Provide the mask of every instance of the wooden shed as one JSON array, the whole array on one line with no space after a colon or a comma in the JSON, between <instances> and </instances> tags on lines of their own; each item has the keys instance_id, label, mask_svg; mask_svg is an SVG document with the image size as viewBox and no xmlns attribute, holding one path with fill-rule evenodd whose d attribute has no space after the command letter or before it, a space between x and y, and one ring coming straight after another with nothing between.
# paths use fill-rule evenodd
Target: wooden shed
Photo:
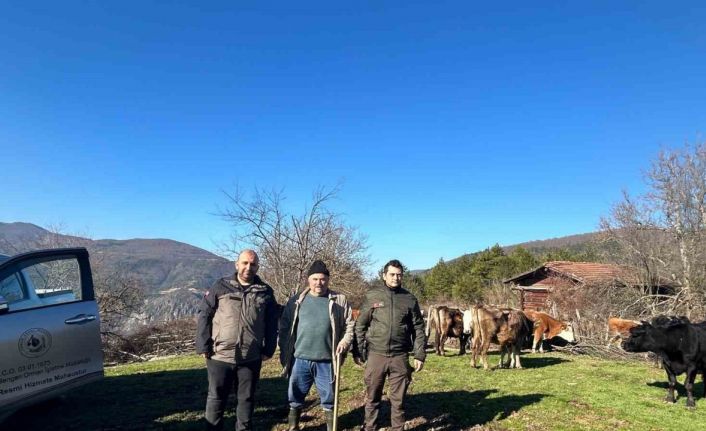
<instances>
[{"instance_id":1,"label":"wooden shed","mask_svg":"<svg viewBox=\"0 0 706 431\"><path fill-rule=\"evenodd\" d=\"M524 310L550 311L551 305L548 300L550 292L563 287L618 286L640 286L640 282L637 271L629 267L619 265L588 262L552 261L544 264L539 267L506 280L504 283L513 285L512 289L518 292L520 296L520 307ZM655 290L664 291L663 286L656 286Z\"/></svg>"}]
</instances>

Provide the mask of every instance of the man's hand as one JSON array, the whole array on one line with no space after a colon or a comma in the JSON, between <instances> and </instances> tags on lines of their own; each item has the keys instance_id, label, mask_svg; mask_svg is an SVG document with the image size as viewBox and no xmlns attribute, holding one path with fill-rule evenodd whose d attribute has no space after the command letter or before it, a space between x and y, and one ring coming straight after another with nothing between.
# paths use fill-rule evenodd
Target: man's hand
<instances>
[{"instance_id":1,"label":"man's hand","mask_svg":"<svg viewBox=\"0 0 706 431\"><path fill-rule=\"evenodd\" d=\"M343 343L339 343L336 349L336 355L340 355L346 352L348 347L348 346Z\"/></svg>"},{"instance_id":2,"label":"man's hand","mask_svg":"<svg viewBox=\"0 0 706 431\"><path fill-rule=\"evenodd\" d=\"M414 368L415 372L417 372L421 371L424 365L424 362L417 359L415 359L414 362Z\"/></svg>"},{"instance_id":3,"label":"man's hand","mask_svg":"<svg viewBox=\"0 0 706 431\"><path fill-rule=\"evenodd\" d=\"M268 360L272 358L272 356L268 356L263 354L261 355L261 359L263 362Z\"/></svg>"}]
</instances>

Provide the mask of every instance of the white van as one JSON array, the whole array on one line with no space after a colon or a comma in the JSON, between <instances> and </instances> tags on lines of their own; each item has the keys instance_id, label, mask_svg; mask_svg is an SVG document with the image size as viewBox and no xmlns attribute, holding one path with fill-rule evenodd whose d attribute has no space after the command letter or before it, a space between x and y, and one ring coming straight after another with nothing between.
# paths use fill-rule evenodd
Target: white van
<instances>
[{"instance_id":1,"label":"white van","mask_svg":"<svg viewBox=\"0 0 706 431\"><path fill-rule=\"evenodd\" d=\"M0 255L0 421L16 410L26 405L57 396L81 385L101 379L103 375L103 359L100 334L100 323L87 250L82 248L35 251L10 257Z\"/></svg>"}]
</instances>

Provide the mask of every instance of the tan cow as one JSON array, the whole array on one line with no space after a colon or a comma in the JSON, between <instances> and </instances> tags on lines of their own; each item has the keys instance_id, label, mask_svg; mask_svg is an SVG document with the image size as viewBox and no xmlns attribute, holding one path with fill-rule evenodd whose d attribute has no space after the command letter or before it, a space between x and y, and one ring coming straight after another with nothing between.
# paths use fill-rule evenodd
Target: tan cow
<instances>
[{"instance_id":1,"label":"tan cow","mask_svg":"<svg viewBox=\"0 0 706 431\"><path fill-rule=\"evenodd\" d=\"M565 322L555 319L547 314L542 312L529 310L524 312L528 319L533 322L533 333L532 352L536 353L537 344L539 347L539 351L544 353L542 340L554 338L558 336L570 343L574 343L576 339L573 326L571 322Z\"/></svg>"},{"instance_id":2,"label":"tan cow","mask_svg":"<svg viewBox=\"0 0 706 431\"><path fill-rule=\"evenodd\" d=\"M447 339L451 337L458 338L460 348L459 355L464 355L465 351L466 343L469 337L463 330L463 311L445 306L437 306L431 305L429 309L425 333L427 340L429 340L432 329L435 333L435 350L437 355L445 356L445 350L444 346Z\"/></svg>"},{"instance_id":3,"label":"tan cow","mask_svg":"<svg viewBox=\"0 0 706 431\"><path fill-rule=\"evenodd\" d=\"M607 347L609 347L617 342L620 343L625 338L629 337L631 329L640 325L641 321L630 320L614 317L609 317L607 321L607 328L608 342Z\"/></svg>"},{"instance_id":4,"label":"tan cow","mask_svg":"<svg viewBox=\"0 0 706 431\"><path fill-rule=\"evenodd\" d=\"M531 323L521 311L507 308L503 309L480 305L476 305L469 310L472 321L473 342L472 347L472 365L475 369L477 362L477 356L480 354L484 369L488 369L487 353L491 342L495 342L499 345L501 354L498 367L521 368L520 353L524 340L531 334ZM504 362L505 352L509 357L509 364Z\"/></svg>"}]
</instances>

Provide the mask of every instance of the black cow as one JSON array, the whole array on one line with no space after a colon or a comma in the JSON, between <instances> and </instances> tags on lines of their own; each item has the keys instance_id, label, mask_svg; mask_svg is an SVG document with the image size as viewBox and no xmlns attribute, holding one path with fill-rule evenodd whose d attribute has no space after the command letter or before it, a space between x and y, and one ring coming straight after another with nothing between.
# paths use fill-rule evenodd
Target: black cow
<instances>
[{"instance_id":1,"label":"black cow","mask_svg":"<svg viewBox=\"0 0 706 431\"><path fill-rule=\"evenodd\" d=\"M674 391L676 383L676 376L686 372L685 386L687 393L686 407L695 407L693 392L693 386L696 375L706 370L706 324L692 324L686 317L674 317L660 316L653 319L651 323L645 322L631 329L629 337L622 342L623 350L630 352L653 352L661 358L669 381L669 385L665 401L675 403ZM706 382L704 395L706 398Z\"/></svg>"}]
</instances>

